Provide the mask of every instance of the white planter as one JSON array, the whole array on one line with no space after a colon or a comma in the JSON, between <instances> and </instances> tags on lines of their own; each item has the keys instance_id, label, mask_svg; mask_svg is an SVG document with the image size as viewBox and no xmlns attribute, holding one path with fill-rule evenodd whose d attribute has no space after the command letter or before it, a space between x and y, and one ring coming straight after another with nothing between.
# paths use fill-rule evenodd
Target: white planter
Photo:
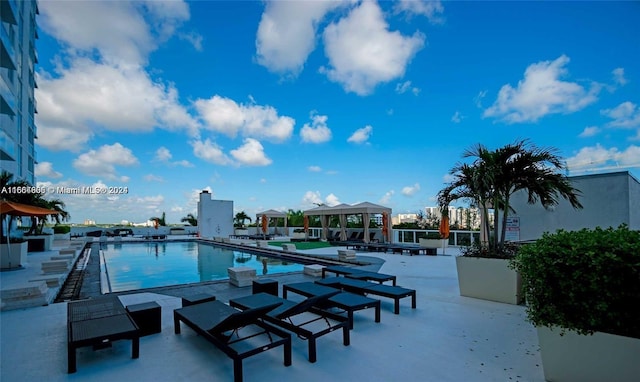
<instances>
[{"instance_id":1,"label":"white planter","mask_svg":"<svg viewBox=\"0 0 640 382\"><path fill-rule=\"evenodd\" d=\"M21 243L0 244L0 267L3 269L9 269L18 268L26 264L27 260L27 254L28 244L26 241Z\"/></svg>"},{"instance_id":2,"label":"white planter","mask_svg":"<svg viewBox=\"0 0 640 382\"><path fill-rule=\"evenodd\" d=\"M304 233L294 232L292 236L293 239L304 239L306 238L306 234Z\"/></svg>"},{"instance_id":3,"label":"white planter","mask_svg":"<svg viewBox=\"0 0 640 382\"><path fill-rule=\"evenodd\" d=\"M24 236L24 239L30 240L31 239L43 239L44 241L44 251L49 251L51 250L53 245L54 236L55 235L52 234L48 235L34 235Z\"/></svg>"},{"instance_id":4,"label":"white planter","mask_svg":"<svg viewBox=\"0 0 640 382\"><path fill-rule=\"evenodd\" d=\"M63 234L54 234L54 239L52 240L70 240L70 233L67 233Z\"/></svg>"},{"instance_id":5,"label":"white planter","mask_svg":"<svg viewBox=\"0 0 640 382\"><path fill-rule=\"evenodd\" d=\"M617 382L636 381L640 380L640 339L597 332L592 335L580 335L573 331L568 331L561 337L559 328L552 330L546 327L537 328L545 379L549 381L564 382L616 381Z\"/></svg>"},{"instance_id":6,"label":"white planter","mask_svg":"<svg viewBox=\"0 0 640 382\"><path fill-rule=\"evenodd\" d=\"M460 256L456 258L456 262L460 292L460 295L470 297L512 304L518 304L522 301L521 290L521 277L516 271L508 267L509 260L503 259L464 257Z\"/></svg>"},{"instance_id":7,"label":"white planter","mask_svg":"<svg viewBox=\"0 0 640 382\"><path fill-rule=\"evenodd\" d=\"M235 235L249 235L248 230L244 229L235 229Z\"/></svg>"},{"instance_id":8,"label":"white planter","mask_svg":"<svg viewBox=\"0 0 640 382\"><path fill-rule=\"evenodd\" d=\"M446 239L428 239L420 238L419 240L419 244L421 247L430 248L442 248L444 243L444 247L448 247L448 240Z\"/></svg>"}]
</instances>

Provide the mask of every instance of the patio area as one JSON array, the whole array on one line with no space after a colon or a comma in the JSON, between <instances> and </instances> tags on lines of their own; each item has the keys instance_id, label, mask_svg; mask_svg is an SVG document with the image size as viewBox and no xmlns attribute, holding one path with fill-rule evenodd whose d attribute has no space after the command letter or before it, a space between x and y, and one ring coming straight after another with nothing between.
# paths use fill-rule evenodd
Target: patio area
<instances>
[{"instance_id":1,"label":"patio area","mask_svg":"<svg viewBox=\"0 0 640 382\"><path fill-rule=\"evenodd\" d=\"M357 256L371 256L385 261L378 271L397 276L398 285L417 290L417 309L412 309L406 299L401 301L400 315L393 314L393 300L382 298L382 321L375 324L371 310L356 311L350 346L343 346L340 333L331 333L318 340L318 361L313 364L307 361L306 342L293 336L293 365L284 367L280 348L244 360L245 381L285 381L294 380L317 381L336 380L403 381L544 381L536 331L526 320L524 307L467 298L459 295L454 256L412 256L380 253L358 252ZM184 326L180 335L174 334L172 310L181 306L177 291L156 290L119 296L124 305L155 301L162 306L162 333L140 338L140 359L131 359L131 345L129 341L116 341L111 348L95 351L90 348L78 349L77 373L67 374L67 356L66 303L0 312L0 381L83 381L150 380L165 381L188 380L233 380L233 362L214 346ZM207 285L221 301L250 294L252 287L236 288L224 281ZM296 273L282 276L268 276L283 283L314 280L311 276ZM335 255L338 246L300 252L322 255ZM456 250L448 247L447 254L453 254ZM291 295L290 300L300 296Z\"/></svg>"}]
</instances>

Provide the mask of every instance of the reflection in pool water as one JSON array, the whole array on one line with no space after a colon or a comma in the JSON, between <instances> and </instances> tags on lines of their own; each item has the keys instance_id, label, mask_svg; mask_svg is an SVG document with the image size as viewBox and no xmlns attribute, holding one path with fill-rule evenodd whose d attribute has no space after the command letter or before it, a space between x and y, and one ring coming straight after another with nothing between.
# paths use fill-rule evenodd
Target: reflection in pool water
<instances>
[{"instance_id":1,"label":"reflection in pool water","mask_svg":"<svg viewBox=\"0 0 640 382\"><path fill-rule=\"evenodd\" d=\"M204 243L186 242L163 242L112 244L105 245L101 247L104 263L102 267L102 278L108 276L108 282L103 282L103 292L116 292L155 287L227 279L227 268L231 267L244 266L255 268L257 275L302 271L303 265L255 254L245 253Z\"/></svg>"}]
</instances>

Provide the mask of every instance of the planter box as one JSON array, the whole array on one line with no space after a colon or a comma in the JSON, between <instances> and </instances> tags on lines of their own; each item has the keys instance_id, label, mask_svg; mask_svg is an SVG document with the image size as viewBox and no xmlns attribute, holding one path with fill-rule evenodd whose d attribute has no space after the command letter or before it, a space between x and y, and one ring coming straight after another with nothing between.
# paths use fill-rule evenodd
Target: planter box
<instances>
[{"instance_id":1,"label":"planter box","mask_svg":"<svg viewBox=\"0 0 640 382\"><path fill-rule=\"evenodd\" d=\"M44 243L43 251L50 251L52 248L54 237L53 233L52 235L34 235L24 236L24 239L29 240L40 241L41 239Z\"/></svg>"},{"instance_id":2,"label":"planter box","mask_svg":"<svg viewBox=\"0 0 640 382\"><path fill-rule=\"evenodd\" d=\"M52 240L70 240L70 233L66 233L62 234L54 234L54 239Z\"/></svg>"},{"instance_id":3,"label":"planter box","mask_svg":"<svg viewBox=\"0 0 640 382\"><path fill-rule=\"evenodd\" d=\"M522 301L521 290L521 279L519 274L514 270L508 267L509 261L504 259L465 257L460 256L456 258L456 262L460 292L460 295L470 297L512 304L518 304Z\"/></svg>"},{"instance_id":4,"label":"planter box","mask_svg":"<svg viewBox=\"0 0 640 382\"><path fill-rule=\"evenodd\" d=\"M419 240L419 244L421 247L430 248L443 248L443 243L445 248L448 247L448 239L428 239L420 238Z\"/></svg>"},{"instance_id":5,"label":"planter box","mask_svg":"<svg viewBox=\"0 0 640 382\"><path fill-rule=\"evenodd\" d=\"M306 238L306 234L304 233L294 232L292 236L293 239L304 239Z\"/></svg>"},{"instance_id":6,"label":"planter box","mask_svg":"<svg viewBox=\"0 0 640 382\"><path fill-rule=\"evenodd\" d=\"M28 242L25 242L19 243L12 243L7 246L7 244L0 244L0 267L3 269L10 269L19 268L27 263Z\"/></svg>"},{"instance_id":7,"label":"planter box","mask_svg":"<svg viewBox=\"0 0 640 382\"><path fill-rule=\"evenodd\" d=\"M235 229L234 234L240 236L245 236L249 235L249 234L248 230L244 229Z\"/></svg>"},{"instance_id":8,"label":"planter box","mask_svg":"<svg viewBox=\"0 0 640 382\"><path fill-rule=\"evenodd\" d=\"M619 382L638 381L640 376L640 339L597 332L592 335L580 335L573 331L568 331L561 337L559 328L552 330L546 327L537 327L545 380L550 381L567 382L614 381Z\"/></svg>"}]
</instances>

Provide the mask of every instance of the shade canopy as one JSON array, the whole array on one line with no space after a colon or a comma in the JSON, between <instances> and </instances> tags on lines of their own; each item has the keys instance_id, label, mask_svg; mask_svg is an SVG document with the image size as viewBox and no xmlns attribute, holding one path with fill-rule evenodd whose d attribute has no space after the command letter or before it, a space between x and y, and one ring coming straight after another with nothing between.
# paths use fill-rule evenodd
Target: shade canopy
<instances>
[{"instance_id":1,"label":"shade canopy","mask_svg":"<svg viewBox=\"0 0 640 382\"><path fill-rule=\"evenodd\" d=\"M5 214L15 216L38 216L55 215L60 213L57 211L35 206L28 205L14 202L0 201L0 214Z\"/></svg>"},{"instance_id":2,"label":"shade canopy","mask_svg":"<svg viewBox=\"0 0 640 382\"><path fill-rule=\"evenodd\" d=\"M370 216L374 214L386 214L390 217L392 210L390 208L367 202L363 202L354 205L340 204L332 207L323 205L302 212L304 216L320 216L320 220L323 228L322 233L323 239L327 238L328 225L330 216L338 216L341 223L341 240L346 240L346 216L363 214L364 236L364 241L369 242L369 226ZM386 228L390 233L390 219L388 219Z\"/></svg>"},{"instance_id":3,"label":"shade canopy","mask_svg":"<svg viewBox=\"0 0 640 382\"><path fill-rule=\"evenodd\" d=\"M268 220L273 218L275 223L274 224L275 230L277 234L277 220L281 218L284 220L284 227L286 230L287 224L287 213L271 209L265 211L257 213L256 216L256 221L262 221L262 219L267 219L267 228L268 226Z\"/></svg>"}]
</instances>

